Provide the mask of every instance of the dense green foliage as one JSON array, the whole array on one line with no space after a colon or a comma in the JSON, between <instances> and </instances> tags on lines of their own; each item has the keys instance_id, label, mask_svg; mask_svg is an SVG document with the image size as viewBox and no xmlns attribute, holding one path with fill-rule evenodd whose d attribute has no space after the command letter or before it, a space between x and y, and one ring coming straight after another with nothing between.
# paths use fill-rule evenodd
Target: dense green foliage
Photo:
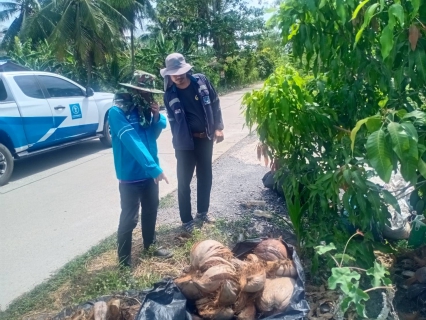
<instances>
[{"instance_id":1,"label":"dense green foliage","mask_svg":"<svg viewBox=\"0 0 426 320\"><path fill-rule=\"evenodd\" d=\"M159 75L159 71L164 65L164 59L170 52L180 52L187 56L188 61L195 65L195 71L206 73L216 86L231 87L240 86L269 76L279 62L282 52L278 42L270 41L277 38L277 34L266 28L262 17L264 9L251 7L246 0L225 0L199 1L187 0L157 1L152 3L148 0L104 0L100 1L88 0L45 0L41 1L27 0L10 0L0 3L0 20L4 21L18 15L3 39L1 47L11 58L22 64L37 70L45 70L61 73L83 84L88 84L97 89L106 89L111 90L117 87L117 83L129 80L134 69L141 69ZM139 37L134 36L142 25L146 31Z\"/></svg>"},{"instance_id":2,"label":"dense green foliage","mask_svg":"<svg viewBox=\"0 0 426 320\"><path fill-rule=\"evenodd\" d=\"M393 171L398 171L414 190L411 196L411 204L418 214L425 214L426 176L426 116L425 110L426 78L426 2L419 0L289 0L282 3L274 19L274 24L280 28L283 42L290 50L293 64L278 68L265 82L263 89L245 96L247 125L256 128L262 142L267 145L276 165L285 177L283 187L289 214L301 246L310 252L320 243L332 243L358 266L365 268L366 275L374 276L373 286L378 287L386 272L375 260L373 249L386 250L382 236L385 225L389 223L389 206L400 212L398 198L405 190L395 196L369 180L376 175L388 183ZM330 270L329 287L334 290L338 284L343 294L341 309L344 313L353 302L359 317L366 317L363 301L369 300L368 290L359 289L360 273L342 265L343 260ZM357 228L366 236L347 245L346 240ZM314 271L318 266L319 258L317 254L312 261ZM382 285L390 285L387 279Z\"/></svg>"},{"instance_id":3,"label":"dense green foliage","mask_svg":"<svg viewBox=\"0 0 426 320\"><path fill-rule=\"evenodd\" d=\"M399 168L404 178L419 189L425 185L425 133L426 115L422 111L426 89L426 42L425 38L426 4L419 0L397 1L290 0L283 3L274 20L281 30L283 42L290 46L292 56L308 72L309 76L302 76L290 67L280 68L266 81L263 89L245 97L247 122L251 126L256 126L261 139L269 146L272 156L278 159L282 171L286 170L290 172L284 186L288 210L301 243L311 247L322 241L344 244L347 233L357 227L366 233L362 244L354 241L348 250L362 263L372 265L372 249L381 238L381 232L389 216L387 204L400 210L395 197L367 179L377 174L387 183L393 170Z\"/></svg>"}]
</instances>

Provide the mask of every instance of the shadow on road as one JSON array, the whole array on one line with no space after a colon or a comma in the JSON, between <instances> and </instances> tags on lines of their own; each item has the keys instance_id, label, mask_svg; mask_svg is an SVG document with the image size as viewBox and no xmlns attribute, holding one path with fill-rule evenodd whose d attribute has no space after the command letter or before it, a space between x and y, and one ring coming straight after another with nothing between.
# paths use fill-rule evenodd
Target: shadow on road
<instances>
[{"instance_id":1,"label":"shadow on road","mask_svg":"<svg viewBox=\"0 0 426 320\"><path fill-rule=\"evenodd\" d=\"M15 162L15 167L10 182L16 181L52 168L59 166L86 156L92 155L101 151L106 151L111 150L104 147L98 139L94 139L94 140L75 145L49 152L26 158Z\"/></svg>"}]
</instances>

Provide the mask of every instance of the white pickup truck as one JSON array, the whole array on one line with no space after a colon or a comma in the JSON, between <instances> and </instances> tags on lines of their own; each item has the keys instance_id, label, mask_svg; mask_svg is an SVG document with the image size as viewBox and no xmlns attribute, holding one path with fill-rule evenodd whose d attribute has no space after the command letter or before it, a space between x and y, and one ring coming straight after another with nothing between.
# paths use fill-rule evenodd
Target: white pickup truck
<instances>
[{"instance_id":1,"label":"white pickup truck","mask_svg":"<svg viewBox=\"0 0 426 320\"><path fill-rule=\"evenodd\" d=\"M85 88L66 78L56 74L32 71L14 71L10 72L0 72L0 186L7 184L13 171L14 161L26 157L100 137L101 142L107 147L111 147L111 138L109 133L108 112L113 103L113 93L96 93L90 88Z\"/></svg>"}]
</instances>

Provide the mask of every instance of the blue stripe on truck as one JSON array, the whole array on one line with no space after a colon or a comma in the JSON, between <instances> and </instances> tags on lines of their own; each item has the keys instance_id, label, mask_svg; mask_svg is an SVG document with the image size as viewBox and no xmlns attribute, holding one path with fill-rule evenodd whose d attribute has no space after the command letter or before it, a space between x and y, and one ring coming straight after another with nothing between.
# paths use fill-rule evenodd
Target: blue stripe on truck
<instances>
[{"instance_id":1,"label":"blue stripe on truck","mask_svg":"<svg viewBox=\"0 0 426 320\"><path fill-rule=\"evenodd\" d=\"M31 145L29 151L63 143L75 139L86 136L95 135L98 127L98 123L74 126L58 128L67 117L50 117L0 117L0 131L3 131L7 133L11 139L15 149ZM56 129L49 137L44 139L44 141L39 141L52 129Z\"/></svg>"},{"instance_id":2,"label":"blue stripe on truck","mask_svg":"<svg viewBox=\"0 0 426 320\"><path fill-rule=\"evenodd\" d=\"M28 144L23 125L22 118L20 117L0 117L0 132L2 131L9 135L15 148L26 146Z\"/></svg>"}]
</instances>

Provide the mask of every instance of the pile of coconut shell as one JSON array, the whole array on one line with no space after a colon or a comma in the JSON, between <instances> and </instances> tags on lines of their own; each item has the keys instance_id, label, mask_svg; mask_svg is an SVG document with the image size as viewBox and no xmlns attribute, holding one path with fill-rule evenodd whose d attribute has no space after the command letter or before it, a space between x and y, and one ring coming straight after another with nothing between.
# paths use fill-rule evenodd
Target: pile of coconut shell
<instances>
[{"instance_id":1,"label":"pile of coconut shell","mask_svg":"<svg viewBox=\"0 0 426 320\"><path fill-rule=\"evenodd\" d=\"M140 308L140 302L135 298L123 296L118 297L114 296L109 297L104 297L103 299L96 302L87 303L75 307L63 309L60 313L53 317L47 317L43 319L58 320L134 320Z\"/></svg>"},{"instance_id":2,"label":"pile of coconut shell","mask_svg":"<svg viewBox=\"0 0 426 320\"><path fill-rule=\"evenodd\" d=\"M215 240L208 240L197 243L192 247L190 255L190 265L185 270L182 276L176 279L175 283L187 299L194 302L199 316L204 319L226 320L230 319L249 320L256 319L284 312L290 303L296 282L297 272L294 262L290 258L286 247L280 239L266 239L259 243L255 248L252 254L248 254L245 260L241 260L234 257L230 249Z\"/></svg>"}]
</instances>

